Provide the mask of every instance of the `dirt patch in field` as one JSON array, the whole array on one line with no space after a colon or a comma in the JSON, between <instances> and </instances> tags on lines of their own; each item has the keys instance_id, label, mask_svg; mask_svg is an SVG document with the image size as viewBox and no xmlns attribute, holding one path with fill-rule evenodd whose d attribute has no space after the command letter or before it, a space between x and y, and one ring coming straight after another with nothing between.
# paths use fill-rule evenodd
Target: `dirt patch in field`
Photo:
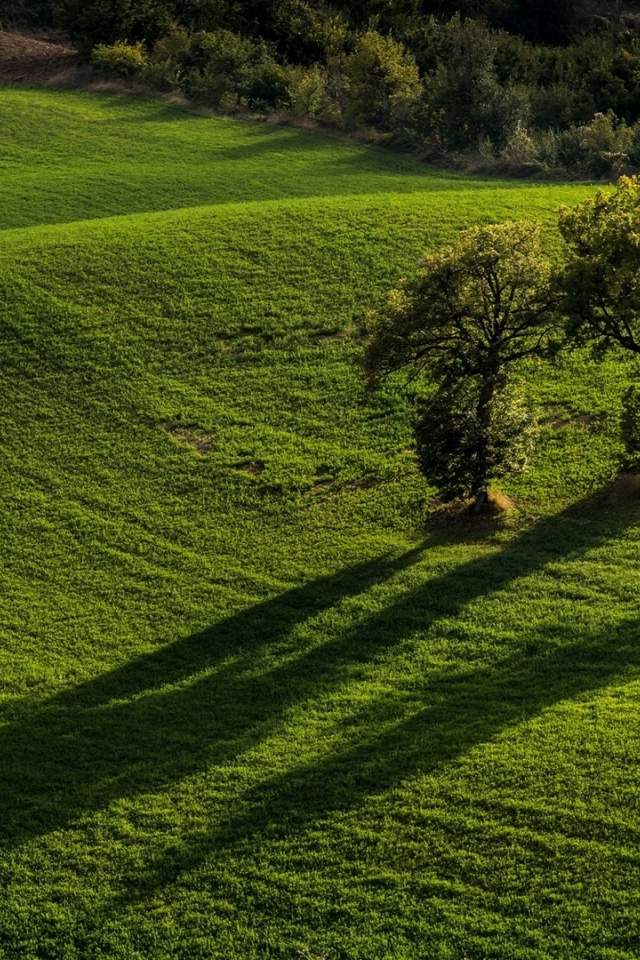
<instances>
[{"instance_id":1,"label":"dirt patch in field","mask_svg":"<svg viewBox=\"0 0 640 960\"><path fill-rule=\"evenodd\" d=\"M240 470L240 471L254 475L259 475L265 470L266 466L264 462L260 460L255 461L244 461L236 465L236 469Z\"/></svg>"},{"instance_id":2,"label":"dirt patch in field","mask_svg":"<svg viewBox=\"0 0 640 960\"><path fill-rule=\"evenodd\" d=\"M21 85L37 85L66 82L73 77L79 66L78 56L76 50L58 38L41 38L29 37L0 30L0 84Z\"/></svg>"},{"instance_id":3,"label":"dirt patch in field","mask_svg":"<svg viewBox=\"0 0 640 960\"><path fill-rule=\"evenodd\" d=\"M505 522L516 514L518 509L517 504L501 491L494 488L489 491L488 500L483 510L476 514L474 499L462 498L447 502L443 502L436 498L432 504L432 510L429 517L428 526L437 529L447 529L463 532L467 530L479 532L483 530L489 531L501 526Z\"/></svg>"},{"instance_id":4,"label":"dirt patch in field","mask_svg":"<svg viewBox=\"0 0 640 960\"><path fill-rule=\"evenodd\" d=\"M382 479L371 477L364 477L355 481L349 485L351 488L360 489L371 489L377 487L382 483Z\"/></svg>"},{"instance_id":5,"label":"dirt patch in field","mask_svg":"<svg viewBox=\"0 0 640 960\"><path fill-rule=\"evenodd\" d=\"M184 425L170 421L166 421L160 425L167 432L178 442L191 447L203 456L209 452L213 443L214 435L195 424Z\"/></svg>"},{"instance_id":6,"label":"dirt patch in field","mask_svg":"<svg viewBox=\"0 0 640 960\"><path fill-rule=\"evenodd\" d=\"M594 415L589 413L576 411L569 407L563 405L553 404L544 404L543 408L546 414L542 422L553 429L561 429L565 427L573 425L587 429L603 422L606 418L606 414L603 413Z\"/></svg>"}]
</instances>

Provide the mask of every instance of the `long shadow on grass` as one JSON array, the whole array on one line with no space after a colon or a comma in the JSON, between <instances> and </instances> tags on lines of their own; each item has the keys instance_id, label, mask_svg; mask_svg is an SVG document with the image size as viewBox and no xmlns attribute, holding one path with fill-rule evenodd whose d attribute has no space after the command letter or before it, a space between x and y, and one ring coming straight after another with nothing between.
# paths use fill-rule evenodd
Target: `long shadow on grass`
<instances>
[{"instance_id":1,"label":"long shadow on grass","mask_svg":"<svg viewBox=\"0 0 640 960\"><path fill-rule=\"evenodd\" d=\"M288 709L339 688L355 664L368 662L445 617L456 617L471 601L494 594L556 559L581 556L586 550L619 534L630 521L628 512L612 512L592 503L582 503L532 528L494 552L458 565L397 596L394 602L356 626L318 628L317 640L306 638L298 649L290 634L300 624L394 576L420 559L421 551L364 564L281 595L51 700L0 731L0 828L3 844L12 845L65 824L114 800L165 787L207 767L232 761L279 730ZM548 656L528 658L511 653L491 667L472 665L459 673L437 677L410 714L391 700L374 704L355 726L353 740L342 752L266 781L243 799L242 812L180 859L185 865L219 844L244 842L271 823L300 824L352 806L416 772L432 769L496 734L516 717L531 714L548 704L603 683L629 663L640 662L633 630L622 629L617 638L571 638ZM257 660L271 648L274 657L261 673Z\"/></svg>"},{"instance_id":2,"label":"long shadow on grass","mask_svg":"<svg viewBox=\"0 0 640 960\"><path fill-rule=\"evenodd\" d=\"M234 863L243 858L250 864L260 859L260 844L289 843L289 850L296 847L296 835L303 844L303 831L311 825L317 831L331 814L345 814L410 778L429 775L443 765L453 762L474 747L490 740L511 724L524 722L551 705L603 686L630 669L640 670L640 620L626 621L605 635L591 637L533 657L513 656L493 667L475 668L434 676L408 711L406 702L379 701L350 719L351 739L337 751L276 776L264 778L235 801L234 808L222 813L214 827L161 858L156 855L126 885L122 893L107 908L107 913L146 898L176 881L183 872L197 869L204 860L224 858L224 850L233 850ZM615 840L615 821L607 824L607 843L628 844L629 826L623 822L619 839ZM589 820L586 837L594 840L594 824Z\"/></svg>"},{"instance_id":3,"label":"long shadow on grass","mask_svg":"<svg viewBox=\"0 0 640 960\"><path fill-rule=\"evenodd\" d=\"M281 676L253 675L254 661L272 645L283 644L299 624L397 574L421 558L420 547L395 558L382 557L316 581L249 608L203 632L187 637L31 708L26 704L23 717L0 728L0 844L20 842L62 825L82 813L98 809L118 797L134 796L141 791L160 787L202 769L206 764L232 758L267 736L287 705L312 690L318 678L308 674L301 687L290 686L285 670ZM330 665L333 675L340 669L337 660Z\"/></svg>"},{"instance_id":4,"label":"long shadow on grass","mask_svg":"<svg viewBox=\"0 0 640 960\"><path fill-rule=\"evenodd\" d=\"M619 678L640 673L640 618L627 619L605 632L582 633L578 624L555 625L551 635L528 643L525 626L521 645L504 649L496 642L496 664L477 663L432 672L416 692L384 695L353 710L337 748L324 751L319 743L319 756L293 765L281 773L261 777L239 796L233 808L221 812L209 832L149 866L123 896L121 903L139 899L176 880L181 872L193 869L210 856L219 857L226 848L254 862L261 843L293 842L310 824L316 829L332 814L345 814L411 778L428 775L442 766L456 761L475 747L489 741L511 725L521 723L559 702L591 693ZM587 521L577 530L579 510L569 512L531 532L493 557L471 562L413 591L344 636L340 643L351 652L350 664L366 649L373 655L419 628L423 629L456 612L449 589L458 576L458 604L508 587L510 580L532 573L538 563L521 556L521 549L533 550L539 563L576 555L601 539L596 518ZM555 537L573 533L564 553ZM475 589L486 575L485 591ZM609 840L616 825L608 823ZM620 844L627 842L624 824ZM432 591L441 589L440 601Z\"/></svg>"}]
</instances>

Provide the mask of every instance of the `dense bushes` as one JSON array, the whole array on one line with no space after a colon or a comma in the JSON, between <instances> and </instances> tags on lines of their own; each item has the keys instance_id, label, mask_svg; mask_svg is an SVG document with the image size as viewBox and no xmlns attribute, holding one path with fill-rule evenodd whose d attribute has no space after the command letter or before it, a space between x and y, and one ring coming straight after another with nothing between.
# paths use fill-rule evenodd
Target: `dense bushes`
<instances>
[{"instance_id":1,"label":"dense bushes","mask_svg":"<svg viewBox=\"0 0 640 960\"><path fill-rule=\"evenodd\" d=\"M371 29L356 39L351 52L335 52L323 62L306 66L281 63L266 41L247 39L224 29L189 34L186 29L174 27L148 48L141 41L97 46L92 53L92 64L102 71L130 79L134 78L161 89L179 89L193 101L220 109L283 110L346 128L369 127L432 152L463 154L484 164L512 168L531 173L562 169L589 178L611 178L636 169L640 163L640 124L629 125L612 113L598 113L587 123L565 123L570 110L559 110L556 126L540 126L540 93L536 102L525 83L500 82L497 64L498 40L484 25L456 17L446 24L430 23L435 65L421 76L417 61L402 44ZM547 107L550 111L554 98L562 100L561 85L546 88Z\"/></svg>"},{"instance_id":2,"label":"dense bushes","mask_svg":"<svg viewBox=\"0 0 640 960\"><path fill-rule=\"evenodd\" d=\"M453 0L263 0L91 0L0 0L0 20L19 19L61 25L99 70L165 90L176 89L194 101L223 110L284 111L340 127L377 129L381 137L423 149L426 155L527 174L557 171L593 178L611 178L640 166L640 0L636 16L605 0Z\"/></svg>"},{"instance_id":3,"label":"dense bushes","mask_svg":"<svg viewBox=\"0 0 640 960\"><path fill-rule=\"evenodd\" d=\"M177 57L183 79L182 87L187 96L195 102L230 108L241 105L256 109L277 108L289 104L286 70L273 59L266 44L242 38L226 30L214 32L200 32L192 37L188 45Z\"/></svg>"},{"instance_id":4,"label":"dense bushes","mask_svg":"<svg viewBox=\"0 0 640 960\"><path fill-rule=\"evenodd\" d=\"M456 151L477 148L482 141L488 140L498 148L505 146L518 124L527 114L526 97L510 83L499 85L495 66L496 42L494 35L479 21L462 21L457 15L447 24L432 23L432 42L435 49L435 68L426 74L424 84L424 109L422 115L421 132L425 138L435 140L443 149Z\"/></svg>"},{"instance_id":5,"label":"dense bushes","mask_svg":"<svg viewBox=\"0 0 640 960\"><path fill-rule=\"evenodd\" d=\"M410 125L421 91L418 67L413 57L391 38L382 36L374 30L370 30L357 40L353 54L346 61L346 77L349 89L349 97L344 119L352 126L373 125L387 131L406 128Z\"/></svg>"},{"instance_id":6,"label":"dense bushes","mask_svg":"<svg viewBox=\"0 0 640 960\"><path fill-rule=\"evenodd\" d=\"M77 45L82 55L88 59L93 49L99 44L108 45L124 41L131 42L143 41L148 44L167 33L172 27L174 10L171 4L154 0L87 0L61 0L54 8L58 23Z\"/></svg>"},{"instance_id":7,"label":"dense bushes","mask_svg":"<svg viewBox=\"0 0 640 960\"><path fill-rule=\"evenodd\" d=\"M289 106L289 71L275 61L265 43L244 39L226 30L211 32L200 31L190 37L185 30L175 29L156 43L148 55L141 44L116 43L110 46L98 45L92 53L92 64L98 69L110 74L139 80L161 88L178 88L195 102L226 109L242 106L253 109L265 109Z\"/></svg>"},{"instance_id":8,"label":"dense bushes","mask_svg":"<svg viewBox=\"0 0 640 960\"><path fill-rule=\"evenodd\" d=\"M0 0L0 28L19 26L36 27L34 26L51 27L54 23L54 11L53 0Z\"/></svg>"}]
</instances>

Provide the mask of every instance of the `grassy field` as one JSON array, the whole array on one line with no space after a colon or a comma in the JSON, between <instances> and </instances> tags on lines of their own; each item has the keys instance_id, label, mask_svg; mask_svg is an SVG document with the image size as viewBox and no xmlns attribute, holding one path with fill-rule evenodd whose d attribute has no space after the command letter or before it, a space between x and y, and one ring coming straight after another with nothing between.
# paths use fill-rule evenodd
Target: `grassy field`
<instances>
[{"instance_id":1,"label":"grassy field","mask_svg":"<svg viewBox=\"0 0 640 960\"><path fill-rule=\"evenodd\" d=\"M544 422L530 472L504 486L519 508L503 523L438 527L430 518L431 493L417 472L411 447L410 400L401 382L366 396L353 362L359 347L356 322L421 256L470 224L525 217L543 220L548 250L557 250L554 209L593 193L590 187L470 179L341 140L273 126L205 117L152 101L67 92L0 90L0 384L0 578L0 959L5 960L293 960L300 955L342 960L633 960L640 954L640 790L639 508L609 492L617 468L616 410L631 372L612 356L602 367L576 354L556 367L521 370L529 402Z\"/></svg>"}]
</instances>

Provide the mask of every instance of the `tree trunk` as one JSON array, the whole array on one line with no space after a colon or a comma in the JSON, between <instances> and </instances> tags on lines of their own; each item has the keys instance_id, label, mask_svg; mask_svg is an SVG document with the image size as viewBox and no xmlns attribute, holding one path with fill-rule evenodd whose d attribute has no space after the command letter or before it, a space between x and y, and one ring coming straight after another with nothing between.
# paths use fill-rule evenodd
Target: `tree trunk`
<instances>
[{"instance_id":1,"label":"tree trunk","mask_svg":"<svg viewBox=\"0 0 640 960\"><path fill-rule=\"evenodd\" d=\"M498 385L498 375L492 372L484 377L476 408L476 415L480 430L477 454L477 462L476 475L472 494L474 499L473 512L475 514L482 512L488 504L489 458L489 446L491 423L491 404Z\"/></svg>"},{"instance_id":2,"label":"tree trunk","mask_svg":"<svg viewBox=\"0 0 640 960\"><path fill-rule=\"evenodd\" d=\"M489 501L488 495L488 491L486 488L477 492L475 495L471 511L475 515L481 514L487 509Z\"/></svg>"}]
</instances>

